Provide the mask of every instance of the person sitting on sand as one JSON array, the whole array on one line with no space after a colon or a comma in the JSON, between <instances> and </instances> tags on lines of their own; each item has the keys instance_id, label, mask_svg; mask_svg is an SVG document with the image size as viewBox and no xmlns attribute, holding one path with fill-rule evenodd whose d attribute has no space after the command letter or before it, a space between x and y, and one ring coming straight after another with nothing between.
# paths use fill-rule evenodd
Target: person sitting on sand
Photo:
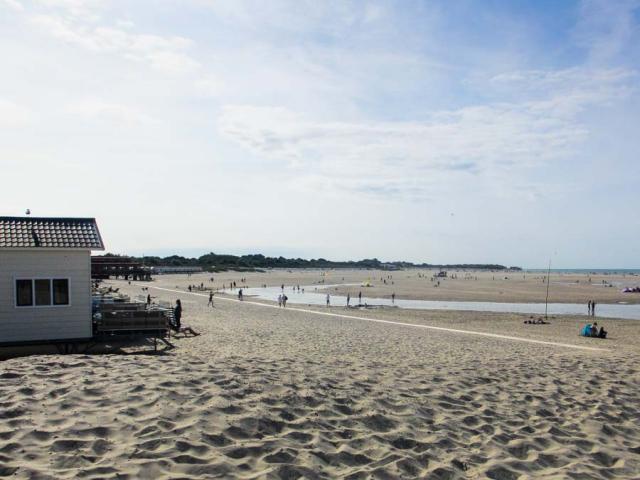
<instances>
[{"instance_id":1,"label":"person sitting on sand","mask_svg":"<svg viewBox=\"0 0 640 480\"><path fill-rule=\"evenodd\" d=\"M599 336L598 335L598 326L597 322L594 322L590 330L590 336L595 337Z\"/></svg>"},{"instance_id":2,"label":"person sitting on sand","mask_svg":"<svg viewBox=\"0 0 640 480\"><path fill-rule=\"evenodd\" d=\"M188 325L183 327L181 323L182 309L180 300L176 300L176 306L174 309L174 323L173 328L176 334L181 333L186 337L190 335L193 336L197 336L201 335Z\"/></svg>"},{"instance_id":3,"label":"person sitting on sand","mask_svg":"<svg viewBox=\"0 0 640 480\"><path fill-rule=\"evenodd\" d=\"M592 324L586 324L582 329L580 332L580 335L586 337L591 337L592 335Z\"/></svg>"},{"instance_id":4,"label":"person sitting on sand","mask_svg":"<svg viewBox=\"0 0 640 480\"><path fill-rule=\"evenodd\" d=\"M599 332L598 335L599 338L606 339L607 333L609 333L604 330L604 327L601 327Z\"/></svg>"},{"instance_id":5,"label":"person sitting on sand","mask_svg":"<svg viewBox=\"0 0 640 480\"><path fill-rule=\"evenodd\" d=\"M537 319L532 318L534 317L530 317L530 319L524 321L525 324L534 324L538 325L543 324L548 324L550 323L546 321L541 317L540 317Z\"/></svg>"}]
</instances>

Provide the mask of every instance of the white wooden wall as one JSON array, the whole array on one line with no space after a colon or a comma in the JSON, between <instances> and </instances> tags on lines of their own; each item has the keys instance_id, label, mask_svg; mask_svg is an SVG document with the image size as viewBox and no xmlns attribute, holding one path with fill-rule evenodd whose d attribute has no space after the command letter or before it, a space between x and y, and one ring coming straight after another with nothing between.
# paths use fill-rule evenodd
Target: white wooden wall
<instances>
[{"instance_id":1,"label":"white wooden wall","mask_svg":"<svg viewBox=\"0 0 640 480\"><path fill-rule=\"evenodd\" d=\"M91 321L90 252L86 250L6 250L0 250L0 343L4 342L82 338L89 338L92 333ZM40 307L15 307L15 278L39 278L69 278L70 306Z\"/></svg>"}]
</instances>

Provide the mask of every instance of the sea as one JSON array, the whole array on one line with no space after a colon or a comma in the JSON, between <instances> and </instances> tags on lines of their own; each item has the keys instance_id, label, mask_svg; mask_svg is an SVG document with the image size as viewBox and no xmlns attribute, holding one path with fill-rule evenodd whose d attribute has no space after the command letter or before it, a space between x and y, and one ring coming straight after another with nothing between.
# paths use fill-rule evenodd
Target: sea
<instances>
[{"instance_id":1,"label":"sea","mask_svg":"<svg viewBox=\"0 0 640 480\"><path fill-rule=\"evenodd\" d=\"M599 269L591 269L587 268L575 269L556 269L552 268L550 273L563 274L581 274L604 275L633 275L637 276L640 275L640 268L621 268ZM549 270L546 268L542 268L540 269L523 269L523 272L528 273L545 273Z\"/></svg>"}]
</instances>

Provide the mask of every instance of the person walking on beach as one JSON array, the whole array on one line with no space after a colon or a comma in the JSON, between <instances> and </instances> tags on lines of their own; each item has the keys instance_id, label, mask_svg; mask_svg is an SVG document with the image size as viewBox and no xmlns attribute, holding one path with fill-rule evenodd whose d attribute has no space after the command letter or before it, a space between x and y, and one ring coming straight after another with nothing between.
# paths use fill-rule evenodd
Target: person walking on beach
<instances>
[{"instance_id":1,"label":"person walking on beach","mask_svg":"<svg viewBox=\"0 0 640 480\"><path fill-rule=\"evenodd\" d=\"M363 303L362 302L362 292L360 291L358 295L359 300L359 304Z\"/></svg>"},{"instance_id":2,"label":"person walking on beach","mask_svg":"<svg viewBox=\"0 0 640 480\"><path fill-rule=\"evenodd\" d=\"M209 295L208 306L214 307L213 298L214 294L212 290Z\"/></svg>"},{"instance_id":3,"label":"person walking on beach","mask_svg":"<svg viewBox=\"0 0 640 480\"><path fill-rule=\"evenodd\" d=\"M392 304L396 303L395 302L395 293L396 292L392 293L391 297L392 301Z\"/></svg>"},{"instance_id":4,"label":"person walking on beach","mask_svg":"<svg viewBox=\"0 0 640 480\"><path fill-rule=\"evenodd\" d=\"M288 298L284 293L282 297L282 302L283 308L286 308L286 305Z\"/></svg>"},{"instance_id":5,"label":"person walking on beach","mask_svg":"<svg viewBox=\"0 0 640 480\"><path fill-rule=\"evenodd\" d=\"M330 305L330 294L327 294L326 297L326 306L329 307Z\"/></svg>"},{"instance_id":6,"label":"person walking on beach","mask_svg":"<svg viewBox=\"0 0 640 480\"><path fill-rule=\"evenodd\" d=\"M174 323L176 332L179 332L181 327L181 323L182 309L181 302L178 298L176 301L176 305L173 312L174 314Z\"/></svg>"},{"instance_id":7,"label":"person walking on beach","mask_svg":"<svg viewBox=\"0 0 640 480\"><path fill-rule=\"evenodd\" d=\"M591 315L592 303L590 299L588 302L588 314L589 316Z\"/></svg>"},{"instance_id":8,"label":"person walking on beach","mask_svg":"<svg viewBox=\"0 0 640 480\"><path fill-rule=\"evenodd\" d=\"M347 307L351 306L350 305L350 295L348 292L346 302Z\"/></svg>"},{"instance_id":9,"label":"person walking on beach","mask_svg":"<svg viewBox=\"0 0 640 480\"><path fill-rule=\"evenodd\" d=\"M282 307L283 295L281 294L279 295L278 296L278 306L281 307Z\"/></svg>"},{"instance_id":10,"label":"person walking on beach","mask_svg":"<svg viewBox=\"0 0 640 480\"><path fill-rule=\"evenodd\" d=\"M151 297L149 293L147 296L147 306L150 306L151 304Z\"/></svg>"},{"instance_id":11,"label":"person walking on beach","mask_svg":"<svg viewBox=\"0 0 640 480\"><path fill-rule=\"evenodd\" d=\"M594 316L595 316L595 314L596 302L592 300L591 305L591 315Z\"/></svg>"},{"instance_id":12,"label":"person walking on beach","mask_svg":"<svg viewBox=\"0 0 640 480\"><path fill-rule=\"evenodd\" d=\"M243 288L239 289L238 294L238 298L241 302L243 299L243 291L242 289Z\"/></svg>"}]
</instances>

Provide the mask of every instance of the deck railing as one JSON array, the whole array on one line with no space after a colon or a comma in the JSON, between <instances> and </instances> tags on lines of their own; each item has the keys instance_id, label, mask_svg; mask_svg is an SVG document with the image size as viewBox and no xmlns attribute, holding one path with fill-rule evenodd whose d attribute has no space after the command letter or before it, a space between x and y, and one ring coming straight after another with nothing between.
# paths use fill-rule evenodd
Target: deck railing
<instances>
[{"instance_id":1,"label":"deck railing","mask_svg":"<svg viewBox=\"0 0 640 480\"><path fill-rule=\"evenodd\" d=\"M99 314L94 322L94 331L98 334L116 334L154 332L161 333L163 332L168 333L169 328L172 317L172 310L154 306L148 307L142 303L119 303L117 304L102 304L99 308Z\"/></svg>"}]
</instances>

